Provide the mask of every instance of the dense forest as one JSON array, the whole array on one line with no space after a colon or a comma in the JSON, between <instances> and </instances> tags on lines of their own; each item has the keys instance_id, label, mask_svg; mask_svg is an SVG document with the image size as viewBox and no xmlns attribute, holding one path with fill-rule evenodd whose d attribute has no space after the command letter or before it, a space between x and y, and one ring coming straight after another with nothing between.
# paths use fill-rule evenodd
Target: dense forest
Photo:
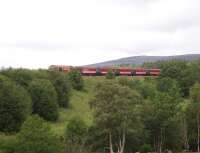
<instances>
[{"instance_id":1,"label":"dense forest","mask_svg":"<svg viewBox=\"0 0 200 153\"><path fill-rule=\"evenodd\" d=\"M161 69L161 75L158 77L117 77L110 71L106 77L82 77L78 71L72 71L67 74L49 70L11 69L13 68L3 69L0 72L0 153L131 153L138 152L142 153L153 152L161 153L164 152L200 152L200 60L190 62L174 60L161 62L149 63L143 64L143 67L156 67Z\"/></svg>"}]
</instances>

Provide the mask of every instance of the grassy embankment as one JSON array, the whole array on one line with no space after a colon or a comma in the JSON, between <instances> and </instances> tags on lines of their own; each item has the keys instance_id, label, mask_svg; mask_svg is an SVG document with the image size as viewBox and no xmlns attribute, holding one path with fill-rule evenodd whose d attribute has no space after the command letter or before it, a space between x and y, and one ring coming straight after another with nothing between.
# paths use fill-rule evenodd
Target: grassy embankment
<instances>
[{"instance_id":1,"label":"grassy embankment","mask_svg":"<svg viewBox=\"0 0 200 153\"><path fill-rule=\"evenodd\" d=\"M92 123L92 113L88 103L92 97L93 96L94 88L95 84L96 84L99 82L104 80L106 78L104 77L84 77L84 80L85 86L83 91L79 91L73 90L69 104L69 108L65 109L60 109L60 112L59 119L56 123L52 123L52 128L54 132L58 135L62 135L64 134L64 130L66 126L68 121L72 118L77 116L82 118L86 123L87 125L91 125ZM132 77L129 79L143 79L143 77Z\"/></svg>"}]
</instances>

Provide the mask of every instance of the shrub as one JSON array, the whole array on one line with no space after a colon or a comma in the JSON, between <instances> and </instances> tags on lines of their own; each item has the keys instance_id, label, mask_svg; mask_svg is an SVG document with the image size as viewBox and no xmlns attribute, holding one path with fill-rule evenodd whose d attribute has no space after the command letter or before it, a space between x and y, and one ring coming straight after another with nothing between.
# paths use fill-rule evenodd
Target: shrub
<instances>
[{"instance_id":1,"label":"shrub","mask_svg":"<svg viewBox=\"0 0 200 153\"><path fill-rule=\"evenodd\" d=\"M58 116L58 112L57 95L55 89L50 81L43 79L37 79L33 81L32 81L29 88L30 93L32 98L33 106L33 113L36 114L37 114L42 117L46 120L50 121L54 121L57 120Z\"/></svg>"},{"instance_id":2,"label":"shrub","mask_svg":"<svg viewBox=\"0 0 200 153\"><path fill-rule=\"evenodd\" d=\"M87 127L85 123L79 118L74 118L70 120L68 124L67 124L65 137L66 139L65 144L66 142L66 147L65 149L66 153L86 153L90 152L87 146L86 145L86 141Z\"/></svg>"},{"instance_id":3,"label":"shrub","mask_svg":"<svg viewBox=\"0 0 200 153\"><path fill-rule=\"evenodd\" d=\"M50 77L49 75L51 81L54 86L57 93L58 98L58 102L59 106L64 107L66 108L68 105L70 94L71 87L70 83L68 79L64 74L60 72L50 71L49 73Z\"/></svg>"},{"instance_id":4,"label":"shrub","mask_svg":"<svg viewBox=\"0 0 200 153\"><path fill-rule=\"evenodd\" d=\"M66 130L66 139L67 139L73 142L74 141L76 141L81 142L81 141L84 137L84 136L87 132L87 127L84 121L83 121L79 118L75 118L71 119L67 125Z\"/></svg>"},{"instance_id":5,"label":"shrub","mask_svg":"<svg viewBox=\"0 0 200 153\"><path fill-rule=\"evenodd\" d=\"M150 145L149 144L145 144L141 146L140 149L140 153L147 153L152 151L152 149Z\"/></svg>"},{"instance_id":6,"label":"shrub","mask_svg":"<svg viewBox=\"0 0 200 153\"><path fill-rule=\"evenodd\" d=\"M115 78L115 75L113 71L111 70L110 69L106 75L106 79L111 79Z\"/></svg>"},{"instance_id":7,"label":"shrub","mask_svg":"<svg viewBox=\"0 0 200 153\"><path fill-rule=\"evenodd\" d=\"M10 69L3 70L1 73L17 83L18 84L24 87L25 88L27 88L28 87L30 82L33 80L34 76L32 71L27 69L14 69L10 68Z\"/></svg>"},{"instance_id":8,"label":"shrub","mask_svg":"<svg viewBox=\"0 0 200 153\"><path fill-rule=\"evenodd\" d=\"M75 70L72 70L72 71L68 73L68 77L71 82L72 87L77 90L82 90L84 86L83 78L82 77L79 71Z\"/></svg>"},{"instance_id":9,"label":"shrub","mask_svg":"<svg viewBox=\"0 0 200 153\"><path fill-rule=\"evenodd\" d=\"M57 138L55 137L51 131L49 124L47 123L37 115L36 115L29 117L24 123L21 130L17 136L17 153L59 153L59 147Z\"/></svg>"},{"instance_id":10,"label":"shrub","mask_svg":"<svg viewBox=\"0 0 200 153\"><path fill-rule=\"evenodd\" d=\"M24 88L17 85L12 81L6 77L1 75L0 76L0 131L7 132L15 132L19 130L20 128L22 123L23 123L27 116L31 111L31 99L29 95L25 89Z\"/></svg>"}]
</instances>

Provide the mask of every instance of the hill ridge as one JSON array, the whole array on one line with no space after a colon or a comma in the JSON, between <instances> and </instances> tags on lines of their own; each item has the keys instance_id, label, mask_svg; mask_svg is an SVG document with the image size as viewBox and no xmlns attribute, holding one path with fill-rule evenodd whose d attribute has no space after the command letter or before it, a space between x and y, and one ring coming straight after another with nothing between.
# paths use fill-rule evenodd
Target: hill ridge
<instances>
[{"instance_id":1,"label":"hill ridge","mask_svg":"<svg viewBox=\"0 0 200 153\"><path fill-rule=\"evenodd\" d=\"M178 55L162 56L150 56L146 55L134 56L126 57L113 60L97 63L87 65L85 66L97 67L110 66L119 65L128 64L132 65L132 64L136 65L140 65L146 62L150 62L163 61L170 60L174 59L181 60L191 61L196 60L200 58L200 54L184 54L182 55Z\"/></svg>"}]
</instances>

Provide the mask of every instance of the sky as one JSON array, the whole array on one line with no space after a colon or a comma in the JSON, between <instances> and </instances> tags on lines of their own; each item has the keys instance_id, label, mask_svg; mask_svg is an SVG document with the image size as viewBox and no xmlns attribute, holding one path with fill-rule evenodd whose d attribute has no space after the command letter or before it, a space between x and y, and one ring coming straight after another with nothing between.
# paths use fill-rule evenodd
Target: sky
<instances>
[{"instance_id":1,"label":"sky","mask_svg":"<svg viewBox=\"0 0 200 153\"><path fill-rule=\"evenodd\" d=\"M129 56L148 55L153 55L157 56L164 55L196 54L200 53L200 0L0 0L0 67L11 67L40 68L46 68L51 65L85 65Z\"/></svg>"}]
</instances>

